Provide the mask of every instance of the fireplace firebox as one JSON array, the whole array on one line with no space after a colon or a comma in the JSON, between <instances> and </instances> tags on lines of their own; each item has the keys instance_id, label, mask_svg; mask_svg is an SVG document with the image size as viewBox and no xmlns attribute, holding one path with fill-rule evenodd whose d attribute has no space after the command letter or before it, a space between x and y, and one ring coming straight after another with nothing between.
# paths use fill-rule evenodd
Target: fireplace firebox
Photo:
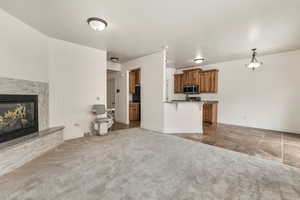
<instances>
[{"instance_id":1,"label":"fireplace firebox","mask_svg":"<svg viewBox=\"0 0 300 200\"><path fill-rule=\"evenodd\" d=\"M8 141L20 137L34 133L38 131L38 95L0 95L0 143Z\"/></svg>"}]
</instances>

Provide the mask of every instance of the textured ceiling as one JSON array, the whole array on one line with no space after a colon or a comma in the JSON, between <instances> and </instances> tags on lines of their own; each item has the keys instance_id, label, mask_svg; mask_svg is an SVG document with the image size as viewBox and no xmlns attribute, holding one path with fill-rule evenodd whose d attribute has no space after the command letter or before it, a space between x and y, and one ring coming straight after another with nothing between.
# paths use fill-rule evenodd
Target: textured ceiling
<instances>
[{"instance_id":1,"label":"textured ceiling","mask_svg":"<svg viewBox=\"0 0 300 200\"><path fill-rule=\"evenodd\" d=\"M212 63L241 58L250 57L250 48L257 47L260 54L266 54L280 52L300 48L300 11L300 0L222 0L189 0L185 1L177 0L153 0L149 1L141 0L28 0L0 0L0 7L17 18L46 34L52 37L108 51L110 55L120 57L121 61L125 61L157 51L164 46L168 46L168 55L171 64L178 66L186 65L190 66L194 57L204 57L208 59L207 63ZM108 28L102 32L96 32L90 29L86 23L86 19L93 16L103 18L109 23Z\"/></svg>"}]
</instances>

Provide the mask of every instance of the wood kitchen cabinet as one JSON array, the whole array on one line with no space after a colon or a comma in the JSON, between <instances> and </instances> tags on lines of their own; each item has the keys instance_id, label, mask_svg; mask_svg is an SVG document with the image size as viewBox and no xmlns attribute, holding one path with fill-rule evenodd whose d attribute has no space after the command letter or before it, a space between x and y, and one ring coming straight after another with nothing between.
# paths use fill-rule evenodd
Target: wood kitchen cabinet
<instances>
[{"instance_id":1,"label":"wood kitchen cabinet","mask_svg":"<svg viewBox=\"0 0 300 200\"><path fill-rule=\"evenodd\" d=\"M184 70L184 74L175 74L174 77L174 93L183 93L183 87L186 85L198 85L199 87L199 92L202 93L217 93L218 91L218 70L207 70L203 71L200 69L193 69L191 70Z\"/></svg>"},{"instance_id":2,"label":"wood kitchen cabinet","mask_svg":"<svg viewBox=\"0 0 300 200\"><path fill-rule=\"evenodd\" d=\"M218 111L217 110L218 104L204 104L203 107L203 122L210 123L212 124L217 123L217 115Z\"/></svg>"},{"instance_id":3,"label":"wood kitchen cabinet","mask_svg":"<svg viewBox=\"0 0 300 200\"><path fill-rule=\"evenodd\" d=\"M199 80L199 73L203 70L199 69L193 69L191 70L184 70L183 79L183 83L184 87L186 85L198 85L198 87L200 83Z\"/></svg>"},{"instance_id":4,"label":"wood kitchen cabinet","mask_svg":"<svg viewBox=\"0 0 300 200\"><path fill-rule=\"evenodd\" d=\"M134 70L129 72L129 91L131 94L135 94L135 87L136 85L140 85L140 69L136 70Z\"/></svg>"},{"instance_id":5,"label":"wood kitchen cabinet","mask_svg":"<svg viewBox=\"0 0 300 200\"><path fill-rule=\"evenodd\" d=\"M200 93L217 93L218 91L218 70L206 70L208 71L203 71L199 73L200 91Z\"/></svg>"},{"instance_id":6,"label":"wood kitchen cabinet","mask_svg":"<svg viewBox=\"0 0 300 200\"><path fill-rule=\"evenodd\" d=\"M136 77L135 73L136 75L135 71L130 71L129 74L129 91L131 94L135 94L135 89Z\"/></svg>"},{"instance_id":7,"label":"wood kitchen cabinet","mask_svg":"<svg viewBox=\"0 0 300 200\"><path fill-rule=\"evenodd\" d=\"M129 117L130 121L139 121L140 119L140 104L136 103L133 103L129 104Z\"/></svg>"},{"instance_id":8,"label":"wood kitchen cabinet","mask_svg":"<svg viewBox=\"0 0 300 200\"><path fill-rule=\"evenodd\" d=\"M135 83L136 85L140 85L140 69L139 69L135 71Z\"/></svg>"},{"instance_id":9,"label":"wood kitchen cabinet","mask_svg":"<svg viewBox=\"0 0 300 200\"><path fill-rule=\"evenodd\" d=\"M183 93L183 74L175 74L174 77L174 93Z\"/></svg>"}]
</instances>

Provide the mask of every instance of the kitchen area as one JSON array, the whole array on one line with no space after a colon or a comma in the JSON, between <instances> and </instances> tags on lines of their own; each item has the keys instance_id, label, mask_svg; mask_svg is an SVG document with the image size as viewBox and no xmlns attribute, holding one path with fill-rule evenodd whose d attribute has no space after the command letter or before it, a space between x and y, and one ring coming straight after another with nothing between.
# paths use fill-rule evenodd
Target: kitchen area
<instances>
[{"instance_id":1,"label":"kitchen area","mask_svg":"<svg viewBox=\"0 0 300 200\"><path fill-rule=\"evenodd\" d=\"M141 85L140 87L141 80L141 76L140 69L134 69L136 70L131 70L129 73L129 120L131 124L139 124L141 119Z\"/></svg>"},{"instance_id":2,"label":"kitchen area","mask_svg":"<svg viewBox=\"0 0 300 200\"><path fill-rule=\"evenodd\" d=\"M165 103L165 123L164 133L203 133L203 123L215 124L218 120L218 98L217 100L218 87L219 71L215 69L205 70L198 68L184 68L182 69L166 68L167 80L167 97Z\"/></svg>"}]
</instances>

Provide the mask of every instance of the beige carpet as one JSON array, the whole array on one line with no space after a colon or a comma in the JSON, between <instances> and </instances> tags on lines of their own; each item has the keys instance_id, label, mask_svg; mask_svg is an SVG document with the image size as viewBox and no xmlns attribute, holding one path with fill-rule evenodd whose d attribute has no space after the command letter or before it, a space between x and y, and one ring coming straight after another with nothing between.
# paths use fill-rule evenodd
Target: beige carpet
<instances>
[{"instance_id":1,"label":"beige carpet","mask_svg":"<svg viewBox=\"0 0 300 200\"><path fill-rule=\"evenodd\" d=\"M300 199L300 169L293 168L285 165L218 148L168 135L159 134L139 129L130 129L114 132L111 136L99 137L87 137L66 142L55 150L31 162L10 174L0 177L0 200L7 200L51 200L132 200L193 200L219 200L223 199L230 200L277 200L281 199L290 200Z\"/></svg>"}]
</instances>

